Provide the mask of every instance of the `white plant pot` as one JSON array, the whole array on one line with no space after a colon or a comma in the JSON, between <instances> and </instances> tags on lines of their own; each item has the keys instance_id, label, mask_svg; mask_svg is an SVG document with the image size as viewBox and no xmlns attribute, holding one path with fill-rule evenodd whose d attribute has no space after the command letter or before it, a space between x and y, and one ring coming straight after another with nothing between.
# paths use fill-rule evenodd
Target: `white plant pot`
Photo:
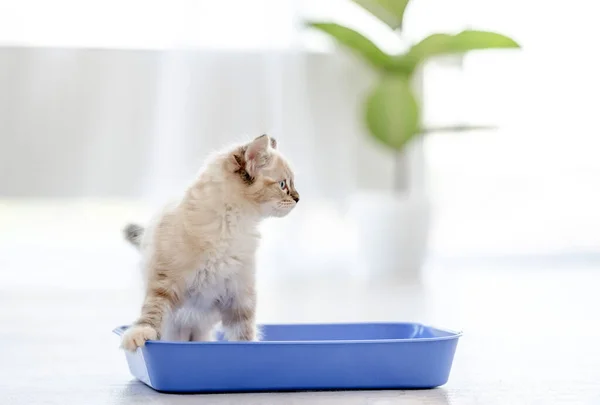
<instances>
[{"instance_id":1,"label":"white plant pot","mask_svg":"<svg viewBox=\"0 0 600 405\"><path fill-rule=\"evenodd\" d=\"M362 276L375 280L383 280L392 279L412 282L420 280L428 243L430 215L430 205L426 196L407 195L378 192L366 192L355 195L351 199L349 209L350 220L354 223L356 232L356 271Z\"/></svg>"}]
</instances>

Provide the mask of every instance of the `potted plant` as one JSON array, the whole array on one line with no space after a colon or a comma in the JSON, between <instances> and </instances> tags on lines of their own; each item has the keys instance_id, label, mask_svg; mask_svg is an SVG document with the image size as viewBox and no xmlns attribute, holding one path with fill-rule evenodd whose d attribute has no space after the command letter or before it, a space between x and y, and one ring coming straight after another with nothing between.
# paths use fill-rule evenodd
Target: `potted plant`
<instances>
[{"instance_id":1,"label":"potted plant","mask_svg":"<svg viewBox=\"0 0 600 405\"><path fill-rule=\"evenodd\" d=\"M410 46L406 52L399 54L386 53L364 35L348 27L332 22L308 21L307 25L333 37L337 42L358 55L372 67L379 77L365 100L364 111L366 126L371 136L395 155L393 193L379 194L371 193L369 198L360 200L353 211L358 221L360 240L358 248L370 274L384 274L412 278L419 278L428 238L429 214L426 195L416 195L411 190L408 156L407 151L414 140L428 133L440 131L461 131L473 129L475 127L463 127L427 128L422 125L419 85L416 81L421 65L429 59L441 55L462 54L476 50L520 47L515 41L501 34L487 31L466 30L456 34L435 33ZM395 32L401 35L404 13L410 0L352 0Z\"/></svg>"}]
</instances>

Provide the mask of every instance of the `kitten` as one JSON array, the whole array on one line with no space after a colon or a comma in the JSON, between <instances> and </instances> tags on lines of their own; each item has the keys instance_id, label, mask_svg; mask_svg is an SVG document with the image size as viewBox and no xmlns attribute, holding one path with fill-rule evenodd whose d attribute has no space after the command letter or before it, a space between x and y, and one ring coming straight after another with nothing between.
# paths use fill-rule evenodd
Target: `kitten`
<instances>
[{"instance_id":1,"label":"kitten","mask_svg":"<svg viewBox=\"0 0 600 405\"><path fill-rule=\"evenodd\" d=\"M136 225L129 225L124 230L126 239L139 248L142 255L146 291L140 317L123 335L122 348L134 351L148 340L202 341L211 339L212 330L220 320L227 340L258 340L255 319L256 296L255 283L255 255L259 240L258 224L266 217L282 217L288 214L299 201L299 195L294 186L294 175L285 158L278 152L275 140L265 134L244 145L239 145L211 157L197 179L187 190L182 199L159 214L152 225L145 229Z\"/></svg>"}]
</instances>

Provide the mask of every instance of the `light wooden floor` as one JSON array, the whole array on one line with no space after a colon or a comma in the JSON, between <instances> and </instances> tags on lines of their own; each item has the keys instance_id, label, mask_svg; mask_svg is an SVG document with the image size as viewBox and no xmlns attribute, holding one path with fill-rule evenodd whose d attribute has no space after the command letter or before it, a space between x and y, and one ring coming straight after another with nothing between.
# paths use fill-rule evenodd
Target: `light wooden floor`
<instances>
[{"instance_id":1,"label":"light wooden floor","mask_svg":"<svg viewBox=\"0 0 600 405\"><path fill-rule=\"evenodd\" d=\"M379 320L420 320L453 328L464 328L465 335L459 344L450 381L441 389L425 391L334 392L184 396L158 394L131 379L116 338L109 333L113 326L128 322L137 309L137 297L124 290L72 290L59 288L30 290L15 288L0 290L0 404L154 404L214 403L219 404L390 404L394 403L435 404L600 404L600 301L598 291L600 273L596 270L583 271L497 270L480 269L447 271L431 270L424 286L368 285L345 282L297 283L261 286L261 320L267 322Z\"/></svg>"},{"instance_id":2,"label":"light wooden floor","mask_svg":"<svg viewBox=\"0 0 600 405\"><path fill-rule=\"evenodd\" d=\"M528 404L600 404L600 267L590 263L557 269L514 266L497 267L492 263L470 267L439 264L428 270L423 284L366 283L355 280L324 277L281 281L261 279L259 291L259 317L261 322L406 321L418 321L452 329L463 329L465 334L459 343L450 382L440 389L423 391L325 392L198 395L169 395L157 393L132 379L112 328L130 322L138 313L140 296L136 289L135 252L124 245L113 232L129 213L110 209L102 217L97 209L83 213L68 207L70 218L85 218L69 223L54 211L39 217L28 211L0 210L0 223L4 224L0 233L0 405L229 404L322 404L331 405L376 404L497 405Z\"/></svg>"}]
</instances>

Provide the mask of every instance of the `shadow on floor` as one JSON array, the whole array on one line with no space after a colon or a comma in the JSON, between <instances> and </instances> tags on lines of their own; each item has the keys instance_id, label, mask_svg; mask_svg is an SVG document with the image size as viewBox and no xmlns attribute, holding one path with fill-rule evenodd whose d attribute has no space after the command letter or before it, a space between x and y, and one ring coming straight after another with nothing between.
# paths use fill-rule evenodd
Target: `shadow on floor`
<instances>
[{"instance_id":1,"label":"shadow on floor","mask_svg":"<svg viewBox=\"0 0 600 405\"><path fill-rule=\"evenodd\" d=\"M288 404L301 405L305 404L348 405L368 405L407 404L450 405L447 392L442 388L427 390L408 390L398 391L390 390L368 391L309 391L287 392L234 393L196 394L170 394L157 392L138 381L131 381L117 394L117 404L151 404L162 405L185 404L202 404L207 403L218 405L243 404L250 405Z\"/></svg>"}]
</instances>

